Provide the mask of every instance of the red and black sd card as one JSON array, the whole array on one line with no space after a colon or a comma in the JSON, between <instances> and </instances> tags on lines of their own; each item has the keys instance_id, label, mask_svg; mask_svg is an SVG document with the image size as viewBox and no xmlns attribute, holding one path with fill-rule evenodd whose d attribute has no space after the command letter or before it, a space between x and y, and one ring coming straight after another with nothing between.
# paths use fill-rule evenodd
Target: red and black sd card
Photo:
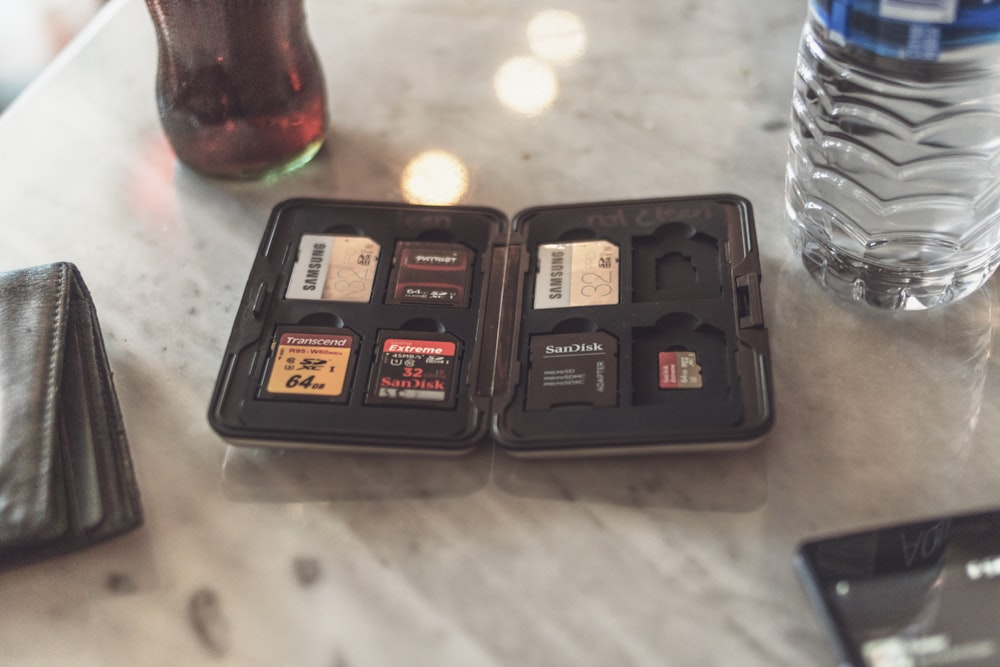
<instances>
[{"instance_id":1,"label":"red and black sd card","mask_svg":"<svg viewBox=\"0 0 1000 667\"><path fill-rule=\"evenodd\" d=\"M526 409L531 410L543 410L559 406L578 405L605 407L617 405L618 380L617 369L618 341L614 336L602 331L576 333L535 335L530 338L530 365L528 375Z\"/></svg>"},{"instance_id":2,"label":"red and black sd card","mask_svg":"<svg viewBox=\"0 0 1000 667\"><path fill-rule=\"evenodd\" d=\"M375 360L368 393L365 402L369 404L442 408L453 408L455 404L458 371L460 367L461 343L454 337L444 334L434 334L400 331L384 331L379 334Z\"/></svg>"},{"instance_id":3,"label":"red and black sd card","mask_svg":"<svg viewBox=\"0 0 1000 667\"><path fill-rule=\"evenodd\" d=\"M386 299L386 304L410 304L446 306L460 308L468 307L474 257L473 251L462 244L410 241L401 241L396 244L393 270Z\"/></svg>"}]
</instances>

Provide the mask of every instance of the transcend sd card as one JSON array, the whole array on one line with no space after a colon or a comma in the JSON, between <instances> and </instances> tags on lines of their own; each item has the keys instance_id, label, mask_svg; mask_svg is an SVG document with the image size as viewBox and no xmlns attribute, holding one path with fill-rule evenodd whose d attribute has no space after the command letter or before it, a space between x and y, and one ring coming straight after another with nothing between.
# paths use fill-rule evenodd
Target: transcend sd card
<instances>
[{"instance_id":1,"label":"transcend sd card","mask_svg":"<svg viewBox=\"0 0 1000 667\"><path fill-rule=\"evenodd\" d=\"M537 335L531 337L526 409L531 410L542 410L565 405L581 405L599 407L617 406L617 364L618 340L604 331L576 333Z\"/></svg>"},{"instance_id":2,"label":"transcend sd card","mask_svg":"<svg viewBox=\"0 0 1000 667\"><path fill-rule=\"evenodd\" d=\"M614 243L603 240L540 244L536 255L538 270L535 286L534 309L545 309L618 304L620 295L619 259L619 247Z\"/></svg>"},{"instance_id":3,"label":"transcend sd card","mask_svg":"<svg viewBox=\"0 0 1000 667\"><path fill-rule=\"evenodd\" d=\"M457 339L448 335L401 331L384 331L379 334L374 365L369 389L365 402L369 404L404 406L422 406L438 408L454 408L461 344Z\"/></svg>"},{"instance_id":4,"label":"transcend sd card","mask_svg":"<svg viewBox=\"0 0 1000 667\"><path fill-rule=\"evenodd\" d=\"M300 238L296 257L285 294L286 299L300 299L366 303L370 301L379 259L380 245L368 237L324 234L303 234Z\"/></svg>"},{"instance_id":5,"label":"transcend sd card","mask_svg":"<svg viewBox=\"0 0 1000 667\"><path fill-rule=\"evenodd\" d=\"M698 363L696 353L689 351L663 351L658 354L659 380L659 389L700 389L703 385L701 367Z\"/></svg>"},{"instance_id":6,"label":"transcend sd card","mask_svg":"<svg viewBox=\"0 0 1000 667\"><path fill-rule=\"evenodd\" d=\"M297 328L281 327L276 331L272 344L272 353L261 394L263 398L273 398L287 400L318 400L341 403L347 402L353 369L357 337L351 330L332 328Z\"/></svg>"},{"instance_id":7,"label":"transcend sd card","mask_svg":"<svg viewBox=\"0 0 1000 667\"><path fill-rule=\"evenodd\" d=\"M466 246L454 243L439 243L408 241L401 241L396 244L393 271L386 300L387 304L410 304L467 307L469 303L474 253Z\"/></svg>"}]
</instances>

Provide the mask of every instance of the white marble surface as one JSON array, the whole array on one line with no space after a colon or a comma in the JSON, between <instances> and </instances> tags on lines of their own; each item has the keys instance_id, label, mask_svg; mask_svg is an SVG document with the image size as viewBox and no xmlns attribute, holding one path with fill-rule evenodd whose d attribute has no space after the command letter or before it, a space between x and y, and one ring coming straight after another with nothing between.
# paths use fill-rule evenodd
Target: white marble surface
<instances>
[{"instance_id":1,"label":"white marble surface","mask_svg":"<svg viewBox=\"0 0 1000 667\"><path fill-rule=\"evenodd\" d=\"M148 520L138 532L77 555L0 573L0 663L18 665L828 665L834 659L793 573L792 556L797 541L829 531L1000 504L1000 370L993 355L1000 318L996 280L970 300L937 312L891 316L845 306L815 287L792 257L782 230L782 182L791 76L805 0L579 1L571 4L587 38L579 59L550 66L559 91L550 107L534 115L514 113L497 99L494 76L509 59L533 55L525 29L535 15L554 6L534 0L311 0L309 22L327 77L333 125L326 150L306 169L271 184L207 181L176 167L158 126L153 91L155 52L153 30L140 0L114 0L85 35L0 120L0 270L61 260L77 262L95 295L123 408ZM280 455L227 448L206 424L208 400L241 290L270 208L291 195L402 201L401 175L416 154L444 150L462 160L470 180L461 201L515 211L536 204L719 192L742 193L755 203L774 365L777 423L767 443L735 454L528 464L491 452L454 461Z\"/></svg>"}]
</instances>

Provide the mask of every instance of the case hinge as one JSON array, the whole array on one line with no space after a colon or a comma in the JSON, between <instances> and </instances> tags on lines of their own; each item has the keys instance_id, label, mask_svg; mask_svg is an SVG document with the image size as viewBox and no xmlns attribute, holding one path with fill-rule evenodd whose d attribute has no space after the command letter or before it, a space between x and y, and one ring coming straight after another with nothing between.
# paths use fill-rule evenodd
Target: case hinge
<instances>
[{"instance_id":1,"label":"case hinge","mask_svg":"<svg viewBox=\"0 0 1000 667\"><path fill-rule=\"evenodd\" d=\"M758 274L747 274L736 277L736 290L737 314L740 328L746 328L759 327L763 325L763 311L759 284L760 279Z\"/></svg>"}]
</instances>

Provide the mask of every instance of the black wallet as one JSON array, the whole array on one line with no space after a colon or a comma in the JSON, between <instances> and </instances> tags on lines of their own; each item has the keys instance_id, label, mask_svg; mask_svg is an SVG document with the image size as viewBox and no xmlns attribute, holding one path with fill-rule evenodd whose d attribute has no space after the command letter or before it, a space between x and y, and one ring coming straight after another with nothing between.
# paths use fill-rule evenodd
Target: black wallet
<instances>
[{"instance_id":1,"label":"black wallet","mask_svg":"<svg viewBox=\"0 0 1000 667\"><path fill-rule=\"evenodd\" d=\"M121 415L93 302L77 268L68 262L0 273L0 564L7 565L72 551L121 534L142 524L142 510Z\"/></svg>"}]
</instances>

